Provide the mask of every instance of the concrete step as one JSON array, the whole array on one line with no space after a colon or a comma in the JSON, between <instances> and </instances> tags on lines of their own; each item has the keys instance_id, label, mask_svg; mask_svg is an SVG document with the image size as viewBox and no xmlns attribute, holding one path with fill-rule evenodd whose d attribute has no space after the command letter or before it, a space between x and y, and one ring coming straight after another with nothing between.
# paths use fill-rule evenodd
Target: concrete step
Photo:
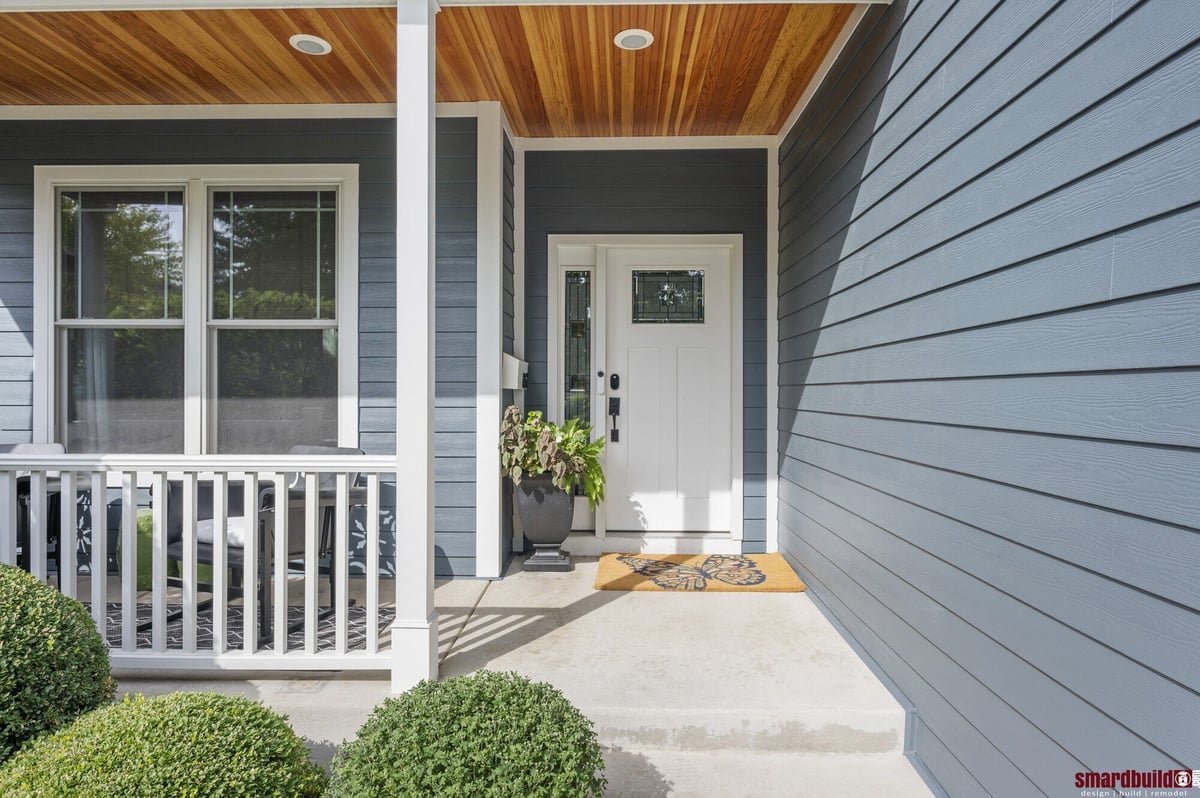
<instances>
[{"instance_id":1,"label":"concrete step","mask_svg":"<svg viewBox=\"0 0 1200 798\"><path fill-rule=\"evenodd\" d=\"M594 723L604 744L635 750L646 748L692 752L764 752L863 754L899 753L904 744L905 712L805 594L618 592L592 590L597 565L595 558L576 558L574 573L523 573L518 563L501 582L452 584L440 589L439 608L458 631L443 646L442 676L452 676L480 669L512 670L560 688Z\"/></svg>"},{"instance_id":2,"label":"concrete step","mask_svg":"<svg viewBox=\"0 0 1200 798\"><path fill-rule=\"evenodd\" d=\"M647 749L632 750L614 749L606 752L607 798L774 798L861 798L865 796L888 796L892 798L931 798L931 793L910 763L900 754L868 755L796 753L733 752L725 751L705 752Z\"/></svg>"}]
</instances>

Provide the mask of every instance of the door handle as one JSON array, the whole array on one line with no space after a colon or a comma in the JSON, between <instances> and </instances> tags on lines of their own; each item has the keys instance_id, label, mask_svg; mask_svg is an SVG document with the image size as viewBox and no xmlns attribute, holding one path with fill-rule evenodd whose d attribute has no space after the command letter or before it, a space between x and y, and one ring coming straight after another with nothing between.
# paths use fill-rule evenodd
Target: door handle
<instances>
[{"instance_id":1,"label":"door handle","mask_svg":"<svg viewBox=\"0 0 1200 798\"><path fill-rule=\"evenodd\" d=\"M613 442L619 442L619 430L617 424L617 420L620 414L620 397L609 397L608 413L612 420L612 427L609 439Z\"/></svg>"}]
</instances>

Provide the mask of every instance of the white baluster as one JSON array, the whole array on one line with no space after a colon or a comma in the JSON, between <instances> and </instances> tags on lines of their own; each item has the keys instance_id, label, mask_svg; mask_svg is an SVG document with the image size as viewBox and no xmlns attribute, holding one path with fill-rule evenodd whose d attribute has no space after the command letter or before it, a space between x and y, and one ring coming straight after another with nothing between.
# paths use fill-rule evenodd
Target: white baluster
<instances>
[{"instance_id":1,"label":"white baluster","mask_svg":"<svg viewBox=\"0 0 1200 798\"><path fill-rule=\"evenodd\" d=\"M121 555L122 650L128 652L136 649L137 605L137 518L136 473L121 472L121 486L122 508L120 526Z\"/></svg>"},{"instance_id":2,"label":"white baluster","mask_svg":"<svg viewBox=\"0 0 1200 798\"><path fill-rule=\"evenodd\" d=\"M367 558L366 563L366 578L367 624L366 651L371 654L378 653L379 621L379 540L380 534L379 511L379 475L371 472L367 478L366 535Z\"/></svg>"},{"instance_id":3,"label":"white baluster","mask_svg":"<svg viewBox=\"0 0 1200 798\"><path fill-rule=\"evenodd\" d=\"M91 474L91 533L92 545L90 567L92 614L102 638L107 642L107 546L108 540L107 517L107 473L94 470Z\"/></svg>"},{"instance_id":4,"label":"white baluster","mask_svg":"<svg viewBox=\"0 0 1200 798\"><path fill-rule=\"evenodd\" d=\"M33 470L30 477L29 514L29 555L30 573L40 581L45 581L47 574L46 560L47 550L47 479L45 471Z\"/></svg>"},{"instance_id":5,"label":"white baluster","mask_svg":"<svg viewBox=\"0 0 1200 798\"><path fill-rule=\"evenodd\" d=\"M227 555L228 483L226 473L215 473L212 480L213 539L212 544L212 609L211 613L212 643L212 651L218 654L226 652L227 647L226 627L227 623L226 607L228 594L227 587L228 578Z\"/></svg>"},{"instance_id":6,"label":"white baluster","mask_svg":"<svg viewBox=\"0 0 1200 798\"><path fill-rule=\"evenodd\" d=\"M17 482L15 472L8 470L0 472L0 563L15 565L17 561L18 502L17 497Z\"/></svg>"},{"instance_id":7,"label":"white baluster","mask_svg":"<svg viewBox=\"0 0 1200 798\"><path fill-rule=\"evenodd\" d=\"M338 473L335 478L336 487L335 518L335 541L333 559L330 565L333 574L334 594L331 598L335 611L335 646L338 653L345 653L347 649L348 593L349 505L348 474Z\"/></svg>"},{"instance_id":8,"label":"white baluster","mask_svg":"<svg viewBox=\"0 0 1200 798\"><path fill-rule=\"evenodd\" d=\"M315 654L317 649L317 619L319 611L318 599L319 581L319 538L321 515L318 491L318 473L309 471L305 474L304 481L305 511L305 529L304 628L305 652L310 655Z\"/></svg>"},{"instance_id":9,"label":"white baluster","mask_svg":"<svg viewBox=\"0 0 1200 798\"><path fill-rule=\"evenodd\" d=\"M60 488L59 571L59 590L67 596L74 598L77 592L76 558L77 548L77 482L75 472L63 471L60 475Z\"/></svg>"},{"instance_id":10,"label":"white baluster","mask_svg":"<svg viewBox=\"0 0 1200 798\"><path fill-rule=\"evenodd\" d=\"M183 542L182 577L182 614L183 649L184 653L195 653L197 646L197 546L196 530L197 508L197 477L195 472L188 471L183 474L182 487L182 538Z\"/></svg>"},{"instance_id":11,"label":"white baluster","mask_svg":"<svg viewBox=\"0 0 1200 798\"><path fill-rule=\"evenodd\" d=\"M288 631L288 559L289 491L285 474L272 474L275 487L274 502L274 602L274 653L281 655L287 653Z\"/></svg>"},{"instance_id":12,"label":"white baluster","mask_svg":"<svg viewBox=\"0 0 1200 798\"><path fill-rule=\"evenodd\" d=\"M168 480L166 472L155 472L152 479L152 614L152 649L158 653L166 650L167 603L168 537Z\"/></svg>"},{"instance_id":13,"label":"white baluster","mask_svg":"<svg viewBox=\"0 0 1200 798\"><path fill-rule=\"evenodd\" d=\"M244 541L243 558L243 594L244 626L243 630L244 650L247 655L257 652L258 640L258 620L260 611L258 594L259 584L259 498L259 474L247 472L244 476L243 489Z\"/></svg>"}]
</instances>

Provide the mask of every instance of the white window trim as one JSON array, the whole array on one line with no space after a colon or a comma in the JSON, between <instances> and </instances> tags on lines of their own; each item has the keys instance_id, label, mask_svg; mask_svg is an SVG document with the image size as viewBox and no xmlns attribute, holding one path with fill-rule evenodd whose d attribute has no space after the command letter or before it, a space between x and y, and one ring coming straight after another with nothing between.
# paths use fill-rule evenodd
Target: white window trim
<instances>
[{"instance_id":1,"label":"white window trim","mask_svg":"<svg viewBox=\"0 0 1200 798\"><path fill-rule=\"evenodd\" d=\"M205 412L209 378L207 363L208 315L206 300L209 269L209 191L226 187L257 187L318 186L338 189L338 268L337 272L338 368L338 443L343 446L358 446L358 200L358 164L39 166L34 167L34 311L33 440L46 443L56 439L56 360L55 347L57 266L55 257L57 229L56 193L60 187L85 189L121 186L153 187L170 186L185 188L183 325L185 329L185 419L203 418L202 424L186 424L184 454L203 454L208 421Z\"/></svg>"}]
</instances>

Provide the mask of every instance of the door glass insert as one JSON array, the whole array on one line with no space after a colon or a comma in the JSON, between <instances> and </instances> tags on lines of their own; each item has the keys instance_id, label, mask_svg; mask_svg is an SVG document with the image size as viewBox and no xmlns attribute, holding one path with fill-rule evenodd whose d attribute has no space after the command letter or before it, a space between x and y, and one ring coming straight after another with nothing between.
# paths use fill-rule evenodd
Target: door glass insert
<instances>
[{"instance_id":1,"label":"door glass insert","mask_svg":"<svg viewBox=\"0 0 1200 798\"><path fill-rule=\"evenodd\" d=\"M591 418L590 398L592 308L591 303L592 274L588 271L567 271L566 276L565 301L564 358L564 422L574 417L588 424Z\"/></svg>"},{"instance_id":2,"label":"door glass insert","mask_svg":"<svg viewBox=\"0 0 1200 798\"><path fill-rule=\"evenodd\" d=\"M680 270L635 270L632 274L632 323L704 323L704 271L700 269Z\"/></svg>"}]
</instances>

